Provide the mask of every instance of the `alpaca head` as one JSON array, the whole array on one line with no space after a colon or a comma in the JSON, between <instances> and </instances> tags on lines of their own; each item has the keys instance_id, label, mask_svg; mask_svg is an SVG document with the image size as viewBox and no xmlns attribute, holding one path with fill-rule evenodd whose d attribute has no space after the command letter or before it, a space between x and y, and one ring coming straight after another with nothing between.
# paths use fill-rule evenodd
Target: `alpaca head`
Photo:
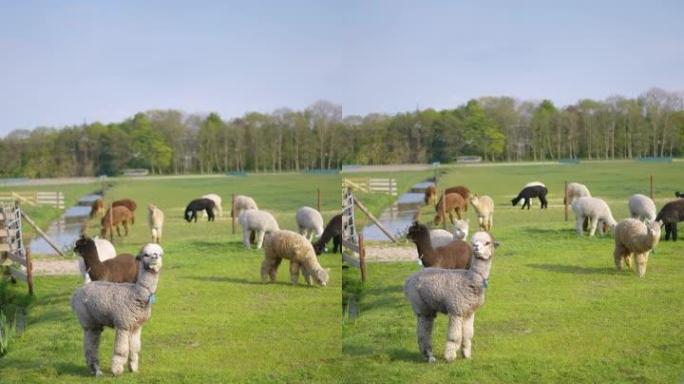
<instances>
[{"instance_id":1,"label":"alpaca head","mask_svg":"<svg viewBox=\"0 0 684 384\"><path fill-rule=\"evenodd\" d=\"M157 208L155 204L150 203L148 206L148 209L149 213L153 213L156 208Z\"/></svg>"},{"instance_id":2,"label":"alpaca head","mask_svg":"<svg viewBox=\"0 0 684 384\"><path fill-rule=\"evenodd\" d=\"M653 237L654 241L653 247L655 247L659 241L661 233L661 228L663 224L662 220L657 220L659 221L648 221L645 223L647 228L648 233Z\"/></svg>"},{"instance_id":3,"label":"alpaca head","mask_svg":"<svg viewBox=\"0 0 684 384\"><path fill-rule=\"evenodd\" d=\"M410 240L415 242L419 239L429 235L429 231L427 227L417 221L413 221L415 222L408 228L408 231L406 237Z\"/></svg>"},{"instance_id":4,"label":"alpaca head","mask_svg":"<svg viewBox=\"0 0 684 384\"><path fill-rule=\"evenodd\" d=\"M159 244L150 243L143 246L136 258L137 260L143 262L143 267L146 271L150 271L159 272L162 266L162 260L163 250Z\"/></svg>"},{"instance_id":5,"label":"alpaca head","mask_svg":"<svg viewBox=\"0 0 684 384\"><path fill-rule=\"evenodd\" d=\"M473 256L475 258L483 260L489 260L493 255L495 248L499 246L499 243L493 239L493 237L487 232L480 231L473 234L471 241Z\"/></svg>"},{"instance_id":6,"label":"alpaca head","mask_svg":"<svg viewBox=\"0 0 684 384\"><path fill-rule=\"evenodd\" d=\"M469 228L469 219L465 219L467 220L456 220L454 224L454 232L453 230L454 239L461 240L465 240L468 234Z\"/></svg>"},{"instance_id":7,"label":"alpaca head","mask_svg":"<svg viewBox=\"0 0 684 384\"><path fill-rule=\"evenodd\" d=\"M73 251L83 257L86 254L93 251L97 252L95 243L92 239L82 235L75 243Z\"/></svg>"},{"instance_id":8,"label":"alpaca head","mask_svg":"<svg viewBox=\"0 0 684 384\"><path fill-rule=\"evenodd\" d=\"M191 221L192 213L191 215L192 209L191 211L190 207L187 207L184 213L184 217L187 222L189 222Z\"/></svg>"},{"instance_id":9,"label":"alpaca head","mask_svg":"<svg viewBox=\"0 0 684 384\"><path fill-rule=\"evenodd\" d=\"M425 191L424 202L427 205L431 203L433 201L436 194L436 188L434 185L430 185Z\"/></svg>"},{"instance_id":10,"label":"alpaca head","mask_svg":"<svg viewBox=\"0 0 684 384\"><path fill-rule=\"evenodd\" d=\"M329 274L327 270L322 268L319 268L314 271L313 272L313 276L316 282L320 284L322 286L326 286L329 281Z\"/></svg>"}]
</instances>

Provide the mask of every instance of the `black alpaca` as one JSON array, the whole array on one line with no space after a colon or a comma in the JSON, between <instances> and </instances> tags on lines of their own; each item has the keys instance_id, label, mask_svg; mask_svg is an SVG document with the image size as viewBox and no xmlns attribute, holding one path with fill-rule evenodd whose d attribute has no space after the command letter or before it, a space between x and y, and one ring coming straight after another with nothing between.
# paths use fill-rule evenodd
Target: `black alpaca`
<instances>
[{"instance_id":1,"label":"black alpaca","mask_svg":"<svg viewBox=\"0 0 684 384\"><path fill-rule=\"evenodd\" d=\"M682 192L676 191L675 194L676 197L680 198L684 198L684 193Z\"/></svg>"},{"instance_id":2,"label":"black alpaca","mask_svg":"<svg viewBox=\"0 0 684 384\"><path fill-rule=\"evenodd\" d=\"M215 205L214 201L206 198L199 198L191 201L186 208L184 215L185 221L190 222L194 219L195 222L197 222L197 211L205 210L208 217L208 221L214 221L214 214L213 212Z\"/></svg>"},{"instance_id":3,"label":"black alpaca","mask_svg":"<svg viewBox=\"0 0 684 384\"><path fill-rule=\"evenodd\" d=\"M662 220L665 230L665 241L670 240L677 241L678 234L677 233L677 223L684 220L684 199L676 199L678 200L671 201L667 203L662 207L655 220Z\"/></svg>"},{"instance_id":4,"label":"black alpaca","mask_svg":"<svg viewBox=\"0 0 684 384\"><path fill-rule=\"evenodd\" d=\"M317 255L322 254L325 248L326 243L331 239L333 240L333 253L341 252L341 243L342 221L342 215L338 214L331 219L326 226L321 237L317 241L313 243L314 249Z\"/></svg>"},{"instance_id":5,"label":"black alpaca","mask_svg":"<svg viewBox=\"0 0 684 384\"><path fill-rule=\"evenodd\" d=\"M520 191L517 197L511 200L514 207L521 199L525 199L521 209L524 209L526 205L528 210L530 209L530 198L538 197L541 203L541 209L547 208L548 203L546 199L546 195L548 191L547 187L537 185L533 186L527 187Z\"/></svg>"}]
</instances>

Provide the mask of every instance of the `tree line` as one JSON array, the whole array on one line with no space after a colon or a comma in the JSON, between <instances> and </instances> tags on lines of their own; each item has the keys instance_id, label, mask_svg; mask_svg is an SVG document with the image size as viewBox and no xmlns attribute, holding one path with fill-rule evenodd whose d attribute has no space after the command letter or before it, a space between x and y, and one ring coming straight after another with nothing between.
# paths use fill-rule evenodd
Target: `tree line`
<instances>
[{"instance_id":1,"label":"tree line","mask_svg":"<svg viewBox=\"0 0 684 384\"><path fill-rule=\"evenodd\" d=\"M279 109L270 114L250 112L238 118L224 119L216 113L205 115L188 114L175 110L155 110L139 113L123 122L104 124L97 122L58 129L42 127L31 130L15 130L0 140L0 177L43 177L117 175L127 168L145 168L156 174L300 171L318 169L338 169L344 164L370 164L452 162L460 155L478 155L489 161L551 160L570 159L620 159L650 156L681 156L684 151L684 94L653 88L635 98L615 96L602 100L584 99L560 109L550 101L523 101L509 97L485 97L471 100L457 108L440 110L428 109L390 115L343 116L342 106L326 101L318 101L302 111Z\"/></svg>"}]
</instances>

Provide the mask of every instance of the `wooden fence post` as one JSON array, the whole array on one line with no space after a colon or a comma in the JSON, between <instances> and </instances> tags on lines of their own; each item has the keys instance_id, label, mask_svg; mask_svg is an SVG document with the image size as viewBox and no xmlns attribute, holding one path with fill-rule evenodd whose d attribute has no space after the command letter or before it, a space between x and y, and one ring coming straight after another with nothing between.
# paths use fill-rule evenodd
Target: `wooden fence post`
<instances>
[{"instance_id":1,"label":"wooden fence post","mask_svg":"<svg viewBox=\"0 0 684 384\"><path fill-rule=\"evenodd\" d=\"M653 177L654 176L650 175L650 198L653 199L654 194L653 181Z\"/></svg>"},{"instance_id":2,"label":"wooden fence post","mask_svg":"<svg viewBox=\"0 0 684 384\"><path fill-rule=\"evenodd\" d=\"M568 213L567 188L567 179L564 183L564 218L567 223L568 220Z\"/></svg>"},{"instance_id":3,"label":"wooden fence post","mask_svg":"<svg viewBox=\"0 0 684 384\"><path fill-rule=\"evenodd\" d=\"M446 195L445 190L442 191L441 202L442 200L442 205L440 206L440 210L442 217L443 222L442 226L445 230L447 226L446 221Z\"/></svg>"},{"instance_id":4,"label":"wooden fence post","mask_svg":"<svg viewBox=\"0 0 684 384\"><path fill-rule=\"evenodd\" d=\"M27 283L28 285L29 295L33 296L34 294L33 277L33 269L30 246L25 248L26 269Z\"/></svg>"},{"instance_id":5,"label":"wooden fence post","mask_svg":"<svg viewBox=\"0 0 684 384\"><path fill-rule=\"evenodd\" d=\"M110 242L113 242L113 206L110 202L109 209L109 224L110 238Z\"/></svg>"},{"instance_id":6,"label":"wooden fence post","mask_svg":"<svg viewBox=\"0 0 684 384\"><path fill-rule=\"evenodd\" d=\"M321 194L320 189L321 188L317 187L317 208L318 212L321 212Z\"/></svg>"},{"instance_id":7,"label":"wooden fence post","mask_svg":"<svg viewBox=\"0 0 684 384\"><path fill-rule=\"evenodd\" d=\"M359 245L359 264L361 275L361 279L363 283L365 283L367 278L367 274L365 258L366 257L365 252L365 247L364 242L363 233L359 233L358 237Z\"/></svg>"},{"instance_id":8,"label":"wooden fence post","mask_svg":"<svg viewBox=\"0 0 684 384\"><path fill-rule=\"evenodd\" d=\"M235 197L236 197L235 193L232 193L231 208L231 222L232 234L235 234Z\"/></svg>"}]
</instances>

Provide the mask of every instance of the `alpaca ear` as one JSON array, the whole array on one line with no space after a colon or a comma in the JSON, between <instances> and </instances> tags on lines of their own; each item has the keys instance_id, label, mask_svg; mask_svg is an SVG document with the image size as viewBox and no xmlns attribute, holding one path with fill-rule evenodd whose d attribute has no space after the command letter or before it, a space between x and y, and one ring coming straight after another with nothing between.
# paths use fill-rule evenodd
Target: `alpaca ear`
<instances>
[{"instance_id":1,"label":"alpaca ear","mask_svg":"<svg viewBox=\"0 0 684 384\"><path fill-rule=\"evenodd\" d=\"M494 241L493 243L495 248L498 248L500 244L498 241Z\"/></svg>"},{"instance_id":2,"label":"alpaca ear","mask_svg":"<svg viewBox=\"0 0 684 384\"><path fill-rule=\"evenodd\" d=\"M142 260L142 256L143 255L139 254L134 258L138 261Z\"/></svg>"}]
</instances>

